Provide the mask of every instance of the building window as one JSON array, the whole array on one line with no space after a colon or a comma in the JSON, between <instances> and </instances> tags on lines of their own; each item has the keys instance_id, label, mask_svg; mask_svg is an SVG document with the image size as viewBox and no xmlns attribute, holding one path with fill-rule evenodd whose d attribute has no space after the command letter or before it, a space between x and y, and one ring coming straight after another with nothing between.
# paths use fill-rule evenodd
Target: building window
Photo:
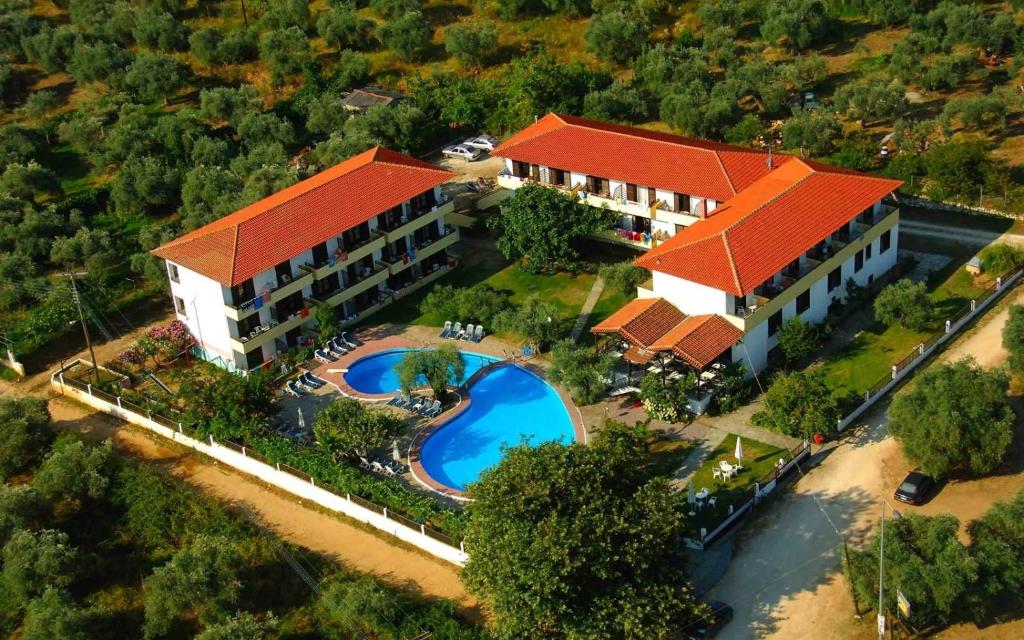
<instances>
[{"instance_id":1,"label":"building window","mask_svg":"<svg viewBox=\"0 0 1024 640\"><path fill-rule=\"evenodd\" d=\"M249 370L255 369L256 368L263 364L263 351L261 346L246 354L246 365Z\"/></svg>"},{"instance_id":2,"label":"building window","mask_svg":"<svg viewBox=\"0 0 1024 640\"><path fill-rule=\"evenodd\" d=\"M647 187L648 205L653 206L658 200L656 189L652 187Z\"/></svg>"},{"instance_id":3,"label":"building window","mask_svg":"<svg viewBox=\"0 0 1024 640\"><path fill-rule=\"evenodd\" d=\"M638 202L638 188L636 184L628 183L626 185L626 195L627 201L632 202Z\"/></svg>"},{"instance_id":4,"label":"building window","mask_svg":"<svg viewBox=\"0 0 1024 640\"><path fill-rule=\"evenodd\" d=\"M839 286L840 286L842 278L842 270L841 265L831 271L828 275L827 289L830 293Z\"/></svg>"},{"instance_id":5,"label":"building window","mask_svg":"<svg viewBox=\"0 0 1024 640\"><path fill-rule=\"evenodd\" d=\"M854 273L859 272L863 268L864 262L864 257L863 250L856 252L854 259Z\"/></svg>"},{"instance_id":6,"label":"building window","mask_svg":"<svg viewBox=\"0 0 1024 640\"><path fill-rule=\"evenodd\" d=\"M180 280L178 268L175 264L168 263L169 279L174 282L180 283Z\"/></svg>"},{"instance_id":7,"label":"building window","mask_svg":"<svg viewBox=\"0 0 1024 640\"><path fill-rule=\"evenodd\" d=\"M174 296L174 302L176 311L179 315L187 317L187 309L184 300L178 296Z\"/></svg>"},{"instance_id":8,"label":"building window","mask_svg":"<svg viewBox=\"0 0 1024 640\"><path fill-rule=\"evenodd\" d=\"M565 186L566 178L566 174L563 170L559 169L549 169L548 174L550 184L558 186Z\"/></svg>"},{"instance_id":9,"label":"building window","mask_svg":"<svg viewBox=\"0 0 1024 640\"><path fill-rule=\"evenodd\" d=\"M865 246L864 250L865 260L870 260L872 256L872 252L873 246L870 242Z\"/></svg>"},{"instance_id":10,"label":"building window","mask_svg":"<svg viewBox=\"0 0 1024 640\"><path fill-rule=\"evenodd\" d=\"M796 313L801 314L810 308L810 299L811 293L809 288L799 295L796 300Z\"/></svg>"},{"instance_id":11,"label":"building window","mask_svg":"<svg viewBox=\"0 0 1024 640\"><path fill-rule=\"evenodd\" d=\"M891 230L886 230L880 237L880 246L879 253L881 254L886 252L890 249L891 245Z\"/></svg>"},{"instance_id":12,"label":"building window","mask_svg":"<svg viewBox=\"0 0 1024 640\"><path fill-rule=\"evenodd\" d=\"M768 336L770 337L775 335L781 327L783 322L782 311L781 309L768 318Z\"/></svg>"},{"instance_id":13,"label":"building window","mask_svg":"<svg viewBox=\"0 0 1024 640\"><path fill-rule=\"evenodd\" d=\"M690 200L689 195L676 193L674 195L674 211L679 212L689 212L690 208Z\"/></svg>"}]
</instances>

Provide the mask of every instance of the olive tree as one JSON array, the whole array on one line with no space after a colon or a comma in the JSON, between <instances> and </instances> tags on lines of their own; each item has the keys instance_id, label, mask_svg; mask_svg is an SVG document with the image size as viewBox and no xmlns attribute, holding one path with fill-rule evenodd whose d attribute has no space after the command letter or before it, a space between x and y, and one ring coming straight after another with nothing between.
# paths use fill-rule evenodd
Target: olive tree
<instances>
[{"instance_id":1,"label":"olive tree","mask_svg":"<svg viewBox=\"0 0 1024 640\"><path fill-rule=\"evenodd\" d=\"M915 282L905 278L883 288L876 297L874 303L874 310L875 318L887 326L899 325L906 328L920 331L928 328L933 319L934 304L928 295L926 285L921 282Z\"/></svg>"},{"instance_id":2,"label":"olive tree","mask_svg":"<svg viewBox=\"0 0 1024 640\"><path fill-rule=\"evenodd\" d=\"M328 451L336 462L344 455L355 453L365 456L368 451L386 445L402 431L402 421L389 413L365 408L360 402L352 398L343 398L325 407L318 414L312 427L318 443Z\"/></svg>"},{"instance_id":3,"label":"olive tree","mask_svg":"<svg viewBox=\"0 0 1024 640\"><path fill-rule=\"evenodd\" d=\"M482 21L457 23L445 28L445 48L448 53L458 59L460 63L466 66L484 66L495 54L498 43L497 31L494 22L489 20Z\"/></svg>"},{"instance_id":4,"label":"olive tree","mask_svg":"<svg viewBox=\"0 0 1024 640\"><path fill-rule=\"evenodd\" d=\"M1013 437L1014 412L1007 400L1008 378L1001 371L987 371L977 366L973 360L967 359L948 364L934 365L918 375L914 385L900 392L892 401L888 409L889 431L900 443L907 458L916 464L926 473L935 477L981 475L990 472L999 465Z\"/></svg>"},{"instance_id":5,"label":"olive tree","mask_svg":"<svg viewBox=\"0 0 1024 640\"><path fill-rule=\"evenodd\" d=\"M447 386L460 383L465 375L465 362L461 353L453 343L446 343L435 349L421 349L408 351L403 359L397 366L398 379L402 389L407 392L422 384L421 380L425 380L430 387L435 398L442 401L447 397Z\"/></svg>"}]
</instances>

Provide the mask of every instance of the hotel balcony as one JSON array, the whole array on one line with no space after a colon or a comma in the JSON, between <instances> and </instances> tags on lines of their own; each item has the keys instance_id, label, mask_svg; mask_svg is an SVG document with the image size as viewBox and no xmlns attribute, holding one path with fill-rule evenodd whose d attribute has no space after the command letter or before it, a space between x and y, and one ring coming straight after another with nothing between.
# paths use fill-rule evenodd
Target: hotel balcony
<instances>
[{"instance_id":1,"label":"hotel balcony","mask_svg":"<svg viewBox=\"0 0 1024 640\"><path fill-rule=\"evenodd\" d=\"M433 255L453 245L458 242L460 238L460 234L457 228L450 226L445 226L446 234L428 244L421 247L415 248L413 259L403 261L402 256L392 256L383 260L387 263L391 275L395 275L403 271Z\"/></svg>"},{"instance_id":2,"label":"hotel balcony","mask_svg":"<svg viewBox=\"0 0 1024 640\"><path fill-rule=\"evenodd\" d=\"M255 336L251 335L236 338L232 337L230 342L233 350L237 352L247 353L266 344L283 335L290 330L299 326L310 319L309 311L311 304L304 302L303 307L294 311L286 318L280 321L272 320L268 323L257 327ZM306 310L306 317L301 313Z\"/></svg>"},{"instance_id":3,"label":"hotel balcony","mask_svg":"<svg viewBox=\"0 0 1024 640\"><path fill-rule=\"evenodd\" d=\"M277 287L271 289L269 302L265 301L263 306L277 303L298 291L311 286L315 279L321 279L348 266L361 260L375 251L383 249L386 243L385 234L374 230L367 239L351 248L342 255L342 260L335 259L333 264L312 265L306 264L298 266L298 272L288 276L286 281L280 280ZM251 300L238 306L225 304L225 315L230 319L238 321L250 315L255 311L256 307L252 305Z\"/></svg>"},{"instance_id":4,"label":"hotel balcony","mask_svg":"<svg viewBox=\"0 0 1024 640\"><path fill-rule=\"evenodd\" d=\"M450 200L442 204L437 205L431 210L414 217L408 220L389 227L379 227L384 233L387 244L393 242L412 234L417 230L437 221L453 211L454 207L454 201Z\"/></svg>"}]
</instances>

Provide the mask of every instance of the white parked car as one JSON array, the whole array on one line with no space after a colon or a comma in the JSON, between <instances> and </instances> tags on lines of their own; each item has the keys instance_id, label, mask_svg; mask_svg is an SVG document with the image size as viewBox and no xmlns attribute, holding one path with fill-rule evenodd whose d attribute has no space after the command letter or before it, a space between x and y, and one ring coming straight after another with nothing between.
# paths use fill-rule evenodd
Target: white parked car
<instances>
[{"instance_id":1,"label":"white parked car","mask_svg":"<svg viewBox=\"0 0 1024 640\"><path fill-rule=\"evenodd\" d=\"M471 148L489 152L494 150L498 143L497 139L491 136L485 135L481 135L466 140L461 144Z\"/></svg>"},{"instance_id":2,"label":"white parked car","mask_svg":"<svg viewBox=\"0 0 1024 640\"><path fill-rule=\"evenodd\" d=\"M460 144L447 147L443 149L442 154L449 157L460 158L469 161L473 161L479 158L481 150L469 147L463 144Z\"/></svg>"}]
</instances>

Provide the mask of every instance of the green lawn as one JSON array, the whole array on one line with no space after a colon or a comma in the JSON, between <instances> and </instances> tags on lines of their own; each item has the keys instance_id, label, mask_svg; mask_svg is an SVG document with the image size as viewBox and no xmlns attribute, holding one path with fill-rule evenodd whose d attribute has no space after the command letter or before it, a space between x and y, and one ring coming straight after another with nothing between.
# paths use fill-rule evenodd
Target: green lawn
<instances>
[{"instance_id":1,"label":"green lawn","mask_svg":"<svg viewBox=\"0 0 1024 640\"><path fill-rule=\"evenodd\" d=\"M732 464L737 463L733 456L737 436L729 434L709 455L690 481L695 493L707 487L711 496L717 498L715 507L706 506L702 509L695 511L695 515L686 519L687 534L699 540L699 533L702 526L709 532L729 515L729 505L737 508L751 497L753 484L768 474L781 458L789 459L788 449L776 447L759 441L741 437L743 447L742 470L730 480L713 478L713 469L718 467L719 461L724 460Z\"/></svg>"},{"instance_id":2,"label":"green lawn","mask_svg":"<svg viewBox=\"0 0 1024 640\"><path fill-rule=\"evenodd\" d=\"M826 359L820 369L824 374L830 387L841 392L852 392L859 395L890 373L892 366L907 356L915 347L943 329L945 319L956 313L984 291L988 285L987 277L975 278L963 270L963 263L967 257L966 253L955 256L949 266L933 274L928 283L931 298L936 302L935 324L930 331L923 332L913 331L896 326L888 328L876 323L865 329L839 351Z\"/></svg>"}]
</instances>

